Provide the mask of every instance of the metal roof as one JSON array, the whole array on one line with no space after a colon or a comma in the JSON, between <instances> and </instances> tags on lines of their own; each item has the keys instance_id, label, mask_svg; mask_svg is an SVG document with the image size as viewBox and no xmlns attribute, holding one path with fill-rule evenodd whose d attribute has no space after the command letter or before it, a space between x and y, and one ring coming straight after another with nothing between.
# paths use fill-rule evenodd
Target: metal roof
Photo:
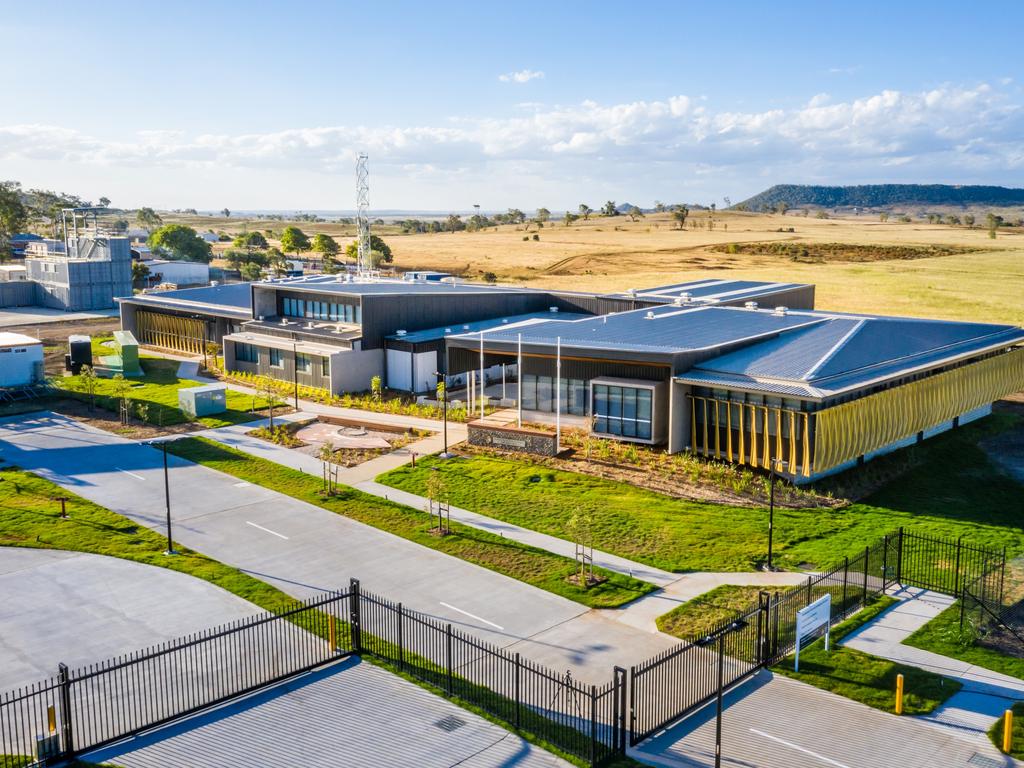
<instances>
[{"instance_id":1,"label":"metal roof","mask_svg":"<svg viewBox=\"0 0 1024 768\"><path fill-rule=\"evenodd\" d=\"M163 291L126 297L118 301L143 304L151 304L192 311L208 311L227 310L230 314L251 317L251 283L245 282L167 291Z\"/></svg>"},{"instance_id":2,"label":"metal roof","mask_svg":"<svg viewBox=\"0 0 1024 768\"><path fill-rule=\"evenodd\" d=\"M295 290L356 295L456 294L477 293L526 292L537 293L528 289L513 287L431 281L387 280L368 282L342 282L335 279L296 279L292 280L268 281L257 285L282 290Z\"/></svg>"},{"instance_id":3,"label":"metal roof","mask_svg":"<svg viewBox=\"0 0 1024 768\"><path fill-rule=\"evenodd\" d=\"M785 333L779 336L703 362L677 379L681 382L719 388L734 388L821 399L835 394L1004 347L1024 342L1024 329L1013 326L906 318L806 313L823 317L822 324Z\"/></svg>"},{"instance_id":4,"label":"metal roof","mask_svg":"<svg viewBox=\"0 0 1024 768\"><path fill-rule=\"evenodd\" d=\"M413 331L400 335L396 333L386 337L390 340L398 340L413 343L421 343L440 339L451 336L471 334L479 334L482 330L489 338L491 330L531 321L542 321L554 319L563 320L573 320L591 317L591 315L559 312L555 313L549 311L522 314L466 323L456 324L428 329Z\"/></svg>"},{"instance_id":5,"label":"metal roof","mask_svg":"<svg viewBox=\"0 0 1024 768\"><path fill-rule=\"evenodd\" d=\"M760 281L721 279L706 279L632 291L607 294L607 296L621 298L640 298L650 301L660 300L667 303L689 294L690 301L697 303L714 303L726 300L730 301L753 300L770 296L771 294L809 286L797 283L776 283Z\"/></svg>"},{"instance_id":6,"label":"metal roof","mask_svg":"<svg viewBox=\"0 0 1024 768\"><path fill-rule=\"evenodd\" d=\"M766 311L754 311L732 307L707 307L685 308L670 306L637 310L575 320L551 320L495 330L485 335L488 341L516 342L520 335L525 344L554 346L559 338L563 347L628 351L641 351L671 354L713 348L746 340L750 341L775 335L785 330L821 323L823 319L807 313L793 312L782 314Z\"/></svg>"}]
</instances>

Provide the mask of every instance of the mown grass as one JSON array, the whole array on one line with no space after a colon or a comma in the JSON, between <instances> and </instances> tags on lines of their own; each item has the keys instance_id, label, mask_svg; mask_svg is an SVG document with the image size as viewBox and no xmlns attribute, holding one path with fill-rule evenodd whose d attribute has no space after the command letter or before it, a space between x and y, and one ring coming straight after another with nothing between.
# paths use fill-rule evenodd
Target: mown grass
<instances>
[{"instance_id":1,"label":"mown grass","mask_svg":"<svg viewBox=\"0 0 1024 768\"><path fill-rule=\"evenodd\" d=\"M883 596L849 619L833 627L831 631L831 650L825 651L823 637L800 650L800 672L794 671L794 656L787 657L783 662L773 666L772 670L822 689L862 703L883 711L894 712L897 674L904 675L904 713L908 715L923 715L931 712L961 688L960 683L930 672L877 657L839 645L841 639L875 618L897 601Z\"/></svg>"},{"instance_id":2,"label":"mown grass","mask_svg":"<svg viewBox=\"0 0 1024 768\"><path fill-rule=\"evenodd\" d=\"M159 426L175 425L194 421L208 428L213 428L248 422L263 417L250 412L266 407L266 399L228 390L226 400L227 410L219 414L192 419L178 407L178 390L198 386L198 382L178 378L179 361L144 357L140 361L144 376L128 378L127 398L131 401L132 418ZM95 406L116 412L119 407L116 395L118 384L114 379L96 377L93 398ZM85 390L85 383L81 376L56 377L51 382L58 388L74 393L75 397L88 403L90 399Z\"/></svg>"},{"instance_id":3,"label":"mown grass","mask_svg":"<svg viewBox=\"0 0 1024 768\"><path fill-rule=\"evenodd\" d=\"M477 456L446 461L431 457L380 475L379 482L425 496L427 477L436 469L443 474L451 503L495 518L563 538L570 538L570 519L579 512L590 514L595 548L671 571L751 571L766 555L767 510L675 499L628 484L544 467L522 459ZM977 545L1007 550L1010 556L1024 551L1024 516L1018 503L1024 488L994 465L977 445L979 440L1017 426L1023 418L1012 414L997 414L919 445L921 464L861 502L838 509L777 509L775 515L774 552L778 565L790 568L823 568L839 563L900 526L921 534L956 538L964 534Z\"/></svg>"},{"instance_id":4,"label":"mown grass","mask_svg":"<svg viewBox=\"0 0 1024 768\"><path fill-rule=\"evenodd\" d=\"M916 631L903 641L907 645L961 660L974 665L1019 678L1024 679L1024 658L1016 658L976 644L976 633L967 625L961 630L959 613L960 607L958 603L944 611Z\"/></svg>"},{"instance_id":5,"label":"mown grass","mask_svg":"<svg viewBox=\"0 0 1024 768\"><path fill-rule=\"evenodd\" d=\"M435 522L423 511L404 506L343 486L332 496L323 495L320 479L202 438L188 438L170 443L168 450L186 459L265 487L380 529L438 551L481 566L591 607L609 608L619 606L653 590L653 585L596 568L594 572L607 580L588 589L577 587L567 580L577 567L574 561L518 542L456 523L452 523L452 533L441 537L430 532Z\"/></svg>"},{"instance_id":6,"label":"mown grass","mask_svg":"<svg viewBox=\"0 0 1024 768\"><path fill-rule=\"evenodd\" d=\"M76 495L38 476L10 467L0 468L0 546L9 546L69 550L115 557L186 573L214 584L269 611L279 612L293 605L294 599L283 592L232 567L176 544L177 556L165 556L166 539L160 534ZM64 496L69 519L60 519L60 503L53 499Z\"/></svg>"},{"instance_id":7,"label":"mown grass","mask_svg":"<svg viewBox=\"0 0 1024 768\"><path fill-rule=\"evenodd\" d=\"M723 622L756 605L759 593L765 588L757 586L722 585L692 599L657 618L656 623L659 630L685 640L691 639L706 634L716 628Z\"/></svg>"},{"instance_id":8,"label":"mown grass","mask_svg":"<svg viewBox=\"0 0 1024 768\"><path fill-rule=\"evenodd\" d=\"M1024 760L1024 702L1016 702L1010 708L1013 714L1012 727L1011 731L1012 735L1010 755L1017 760ZM995 722L988 732L989 737L994 745L1001 751L1003 746L1004 720L1001 716Z\"/></svg>"}]
</instances>

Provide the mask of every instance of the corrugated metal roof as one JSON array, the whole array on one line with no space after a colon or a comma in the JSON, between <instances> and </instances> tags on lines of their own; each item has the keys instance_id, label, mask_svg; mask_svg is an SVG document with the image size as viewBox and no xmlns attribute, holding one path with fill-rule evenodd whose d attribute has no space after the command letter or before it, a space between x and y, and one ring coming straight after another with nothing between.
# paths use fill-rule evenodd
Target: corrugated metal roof
<instances>
[{"instance_id":1,"label":"corrugated metal roof","mask_svg":"<svg viewBox=\"0 0 1024 768\"><path fill-rule=\"evenodd\" d=\"M805 313L789 313L785 315L727 307L701 307L695 308L657 307L571 321L547 321L505 330L495 330L487 334L488 340L515 342L520 334L524 343L553 346L560 337L563 346L592 349L646 351L670 354L715 347L741 340L776 334L783 330L819 323L823 320Z\"/></svg>"},{"instance_id":2,"label":"corrugated metal roof","mask_svg":"<svg viewBox=\"0 0 1024 768\"><path fill-rule=\"evenodd\" d=\"M245 282L159 292L138 295L124 299L136 303L166 304L171 305L184 302L251 312L251 298L250 283Z\"/></svg>"},{"instance_id":3,"label":"corrugated metal roof","mask_svg":"<svg viewBox=\"0 0 1024 768\"><path fill-rule=\"evenodd\" d=\"M335 280L295 280L270 281L264 284L269 287L285 290L297 290L354 295L371 295L448 294L522 292L536 293L528 289L500 286L492 286L476 284L450 283L430 281L385 280L373 282L339 282Z\"/></svg>"},{"instance_id":4,"label":"corrugated metal roof","mask_svg":"<svg viewBox=\"0 0 1024 768\"><path fill-rule=\"evenodd\" d=\"M761 281L718 279L705 279L636 290L635 297L647 300L662 300L668 303L688 293L693 301L707 303L724 300L735 301L769 296L774 293L806 286L796 283L776 283ZM617 297L633 297L631 292L617 292L606 295Z\"/></svg>"},{"instance_id":5,"label":"corrugated metal roof","mask_svg":"<svg viewBox=\"0 0 1024 768\"><path fill-rule=\"evenodd\" d=\"M590 315L563 312L553 313L549 311L530 313L459 324L455 324L433 328L408 332L403 335L393 334L386 337L392 340L398 340L414 343L420 343L457 335L478 334L483 330L488 338L491 334L486 332L508 325L518 324L529 321L543 321L552 319L573 320L591 317Z\"/></svg>"}]
</instances>

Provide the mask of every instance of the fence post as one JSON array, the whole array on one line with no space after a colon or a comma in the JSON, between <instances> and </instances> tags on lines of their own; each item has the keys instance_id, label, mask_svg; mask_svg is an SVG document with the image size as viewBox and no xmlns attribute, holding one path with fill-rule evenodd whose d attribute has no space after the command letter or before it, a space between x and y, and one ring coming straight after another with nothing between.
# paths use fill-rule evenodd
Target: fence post
<instances>
[{"instance_id":1,"label":"fence post","mask_svg":"<svg viewBox=\"0 0 1024 768\"><path fill-rule=\"evenodd\" d=\"M844 574L842 596L842 606L841 615L844 620L847 614L847 606L846 606L848 591L849 556L846 556L844 560L844 568L843 572Z\"/></svg>"},{"instance_id":2,"label":"fence post","mask_svg":"<svg viewBox=\"0 0 1024 768\"><path fill-rule=\"evenodd\" d=\"M590 687L590 766L597 766L597 752L596 748L597 740L596 694L596 686L592 684Z\"/></svg>"},{"instance_id":3,"label":"fence post","mask_svg":"<svg viewBox=\"0 0 1024 768\"><path fill-rule=\"evenodd\" d=\"M636 666L632 665L630 669L629 709L630 724L629 727L630 733L629 740L630 746L635 746L637 742L636 735Z\"/></svg>"},{"instance_id":4,"label":"fence post","mask_svg":"<svg viewBox=\"0 0 1024 768\"><path fill-rule=\"evenodd\" d=\"M780 617L779 598L778 590L773 595L772 601L774 608L772 654L771 659L774 660L778 657L779 649Z\"/></svg>"},{"instance_id":5,"label":"fence post","mask_svg":"<svg viewBox=\"0 0 1024 768\"><path fill-rule=\"evenodd\" d=\"M521 661L519 652L516 652L514 658L514 683L515 705L515 726L518 730L521 725Z\"/></svg>"},{"instance_id":6,"label":"fence post","mask_svg":"<svg viewBox=\"0 0 1024 768\"><path fill-rule=\"evenodd\" d=\"M453 691L452 648L452 626L449 622L446 626L446 660L447 682L447 691L450 696Z\"/></svg>"},{"instance_id":7,"label":"fence post","mask_svg":"<svg viewBox=\"0 0 1024 768\"><path fill-rule=\"evenodd\" d=\"M1004 583L1006 559L1006 546L1004 545L1002 553L1002 558L1000 570L999 604L1000 608L1000 612L1002 610L1004 594Z\"/></svg>"},{"instance_id":8,"label":"fence post","mask_svg":"<svg viewBox=\"0 0 1024 768\"><path fill-rule=\"evenodd\" d=\"M626 672L624 668L616 666L613 670L615 676L616 714L615 726L618 734L614 749L620 754L624 754L626 749L626 728L625 721L626 713L625 709L626 701L626 690L625 686Z\"/></svg>"},{"instance_id":9,"label":"fence post","mask_svg":"<svg viewBox=\"0 0 1024 768\"><path fill-rule=\"evenodd\" d=\"M807 585L807 589L806 604L809 605L812 601L812 577L808 575Z\"/></svg>"},{"instance_id":10,"label":"fence post","mask_svg":"<svg viewBox=\"0 0 1024 768\"><path fill-rule=\"evenodd\" d=\"M405 663L404 656L404 646L403 627L404 621L403 606L401 602L399 602L397 607L398 625L398 633L397 631L398 642L399 662L401 667L404 668Z\"/></svg>"},{"instance_id":11,"label":"fence post","mask_svg":"<svg viewBox=\"0 0 1024 768\"><path fill-rule=\"evenodd\" d=\"M361 600L360 583L358 579L352 578L350 581L349 602L350 612L350 622L352 642L352 652L357 655L362 653L361 632Z\"/></svg>"},{"instance_id":12,"label":"fence post","mask_svg":"<svg viewBox=\"0 0 1024 768\"><path fill-rule=\"evenodd\" d=\"M60 663L58 669L58 679L61 714L61 758L71 758L74 754L74 747L72 723L70 683L69 669L64 663Z\"/></svg>"},{"instance_id":13,"label":"fence post","mask_svg":"<svg viewBox=\"0 0 1024 768\"><path fill-rule=\"evenodd\" d=\"M961 569L962 547L962 534L957 541L955 567L954 597L961 598L961 580L960 575Z\"/></svg>"},{"instance_id":14,"label":"fence post","mask_svg":"<svg viewBox=\"0 0 1024 768\"><path fill-rule=\"evenodd\" d=\"M902 586L902 569L904 550L904 528L900 527L898 531L898 546L897 557L896 576L895 583L896 583Z\"/></svg>"},{"instance_id":15,"label":"fence post","mask_svg":"<svg viewBox=\"0 0 1024 768\"><path fill-rule=\"evenodd\" d=\"M765 604L768 593L760 590L758 598L759 602L758 609L757 632L757 660L758 666L764 665L766 653L765 652Z\"/></svg>"},{"instance_id":16,"label":"fence post","mask_svg":"<svg viewBox=\"0 0 1024 768\"><path fill-rule=\"evenodd\" d=\"M870 546L865 546L864 563L864 578L863 583L862 606L866 605L868 597L869 560Z\"/></svg>"},{"instance_id":17,"label":"fence post","mask_svg":"<svg viewBox=\"0 0 1024 768\"><path fill-rule=\"evenodd\" d=\"M883 541L883 553L882 576L882 588L881 592L884 594L889 585L888 576L888 560L889 538L889 534L885 534Z\"/></svg>"}]
</instances>

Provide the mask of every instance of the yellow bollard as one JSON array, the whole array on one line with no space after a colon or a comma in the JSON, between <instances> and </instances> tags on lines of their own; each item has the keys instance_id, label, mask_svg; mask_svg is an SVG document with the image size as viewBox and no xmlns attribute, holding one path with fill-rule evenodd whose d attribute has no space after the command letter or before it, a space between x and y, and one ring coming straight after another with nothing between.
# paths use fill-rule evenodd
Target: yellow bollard
<instances>
[{"instance_id":1,"label":"yellow bollard","mask_svg":"<svg viewBox=\"0 0 1024 768\"><path fill-rule=\"evenodd\" d=\"M1012 752L1013 711L1009 709L1004 712L1003 727L1003 734L1002 751L1008 754Z\"/></svg>"},{"instance_id":2,"label":"yellow bollard","mask_svg":"<svg viewBox=\"0 0 1024 768\"><path fill-rule=\"evenodd\" d=\"M50 735L55 734L57 729L55 707L51 705L47 707L48 729Z\"/></svg>"},{"instance_id":3,"label":"yellow bollard","mask_svg":"<svg viewBox=\"0 0 1024 768\"><path fill-rule=\"evenodd\" d=\"M895 713L900 716L903 712L904 674L897 674L896 689Z\"/></svg>"}]
</instances>

